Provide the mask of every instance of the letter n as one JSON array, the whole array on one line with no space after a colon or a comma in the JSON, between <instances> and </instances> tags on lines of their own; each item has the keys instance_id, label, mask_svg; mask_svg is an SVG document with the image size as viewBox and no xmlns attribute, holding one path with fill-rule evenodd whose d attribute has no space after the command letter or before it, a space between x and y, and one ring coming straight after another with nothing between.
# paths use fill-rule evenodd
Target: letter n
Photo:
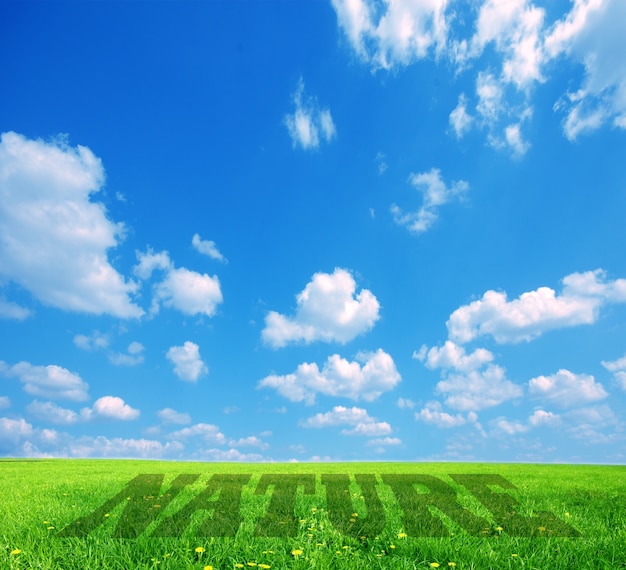
<instances>
[{"instance_id":1,"label":"letter n","mask_svg":"<svg viewBox=\"0 0 626 570\"><path fill-rule=\"evenodd\" d=\"M191 484L200 476L196 474L185 474L177 476L172 483L168 493L158 496L165 474L142 474L137 476L128 483L125 488L90 514L74 521L60 531L56 536L63 537L84 537L107 520L106 515L122 503L126 506L112 535L116 538L137 538L182 489Z\"/></svg>"}]
</instances>

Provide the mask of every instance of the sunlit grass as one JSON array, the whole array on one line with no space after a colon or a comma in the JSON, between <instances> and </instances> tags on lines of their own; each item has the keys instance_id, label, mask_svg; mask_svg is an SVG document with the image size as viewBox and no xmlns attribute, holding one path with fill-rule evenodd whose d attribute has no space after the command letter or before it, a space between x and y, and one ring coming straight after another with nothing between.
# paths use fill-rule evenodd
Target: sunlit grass
<instances>
[{"instance_id":1,"label":"sunlit grass","mask_svg":"<svg viewBox=\"0 0 626 570\"><path fill-rule=\"evenodd\" d=\"M148 568L210 570L242 568L348 569L525 569L626 568L626 468L599 466L460 464L357 463L337 464L232 464L86 460L49 460L24 462L0 460L0 569L84 570L106 568L125 570ZM390 487L381 484L380 474L425 473L443 480L457 490L459 503L488 523L478 536L471 535L444 514L434 511L451 536L415 538L403 526L403 513ZM138 539L116 538L112 536L126 505L120 504L102 515L103 522L86 537L59 538L58 532L77 519L90 514L122 490L137 474L166 473L161 493L166 492L176 475L197 473L201 476L161 510ZM451 474L500 474L518 487L505 492L519 502L519 512L525 516L547 510L582 534L576 538L541 536L516 537L507 535L500 523L477 499L449 476ZM191 514L179 538L150 536L163 519L178 512L205 489L207 480L215 473L253 474L241 495L241 525L235 537L199 536L198 531L213 512L199 509ZM332 524L321 474L377 474L376 490L385 508L385 526L376 536L349 533L368 517L361 489L352 477L348 488L352 508L346 512L345 535ZM316 474L315 494L307 494L299 487L294 508L296 527L294 536L274 537L258 536L258 522L266 515L271 499L271 488L264 494L254 493L263 474Z\"/></svg>"}]
</instances>

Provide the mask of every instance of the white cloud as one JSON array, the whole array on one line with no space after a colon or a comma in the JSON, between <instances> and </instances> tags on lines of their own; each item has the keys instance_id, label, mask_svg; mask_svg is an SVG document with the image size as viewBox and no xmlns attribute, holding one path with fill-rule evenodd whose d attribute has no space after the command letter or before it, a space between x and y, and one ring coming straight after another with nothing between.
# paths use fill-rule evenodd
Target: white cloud
<instances>
[{"instance_id":1,"label":"white cloud","mask_svg":"<svg viewBox=\"0 0 626 570\"><path fill-rule=\"evenodd\" d=\"M353 48L360 57L371 65L373 69L388 69L398 65L406 65L426 57L432 52L439 55L445 48L447 39L448 25L445 12L448 0L385 0L376 6L364 0L331 0L337 15L339 25L347 36Z\"/></svg>"},{"instance_id":2,"label":"white cloud","mask_svg":"<svg viewBox=\"0 0 626 570\"><path fill-rule=\"evenodd\" d=\"M181 439L198 437L205 441L221 445L226 444L226 439L223 433L220 432L218 426L210 424L200 423L187 428L182 429L171 433L168 437L175 439Z\"/></svg>"},{"instance_id":3,"label":"white cloud","mask_svg":"<svg viewBox=\"0 0 626 570\"><path fill-rule=\"evenodd\" d=\"M470 129L474 119L467 111L467 98L464 93L459 96L457 107L449 114L449 122L453 129L456 137L458 139L462 138Z\"/></svg>"},{"instance_id":4,"label":"white cloud","mask_svg":"<svg viewBox=\"0 0 626 570\"><path fill-rule=\"evenodd\" d=\"M165 271L172 270L174 266L167 251L162 251L158 253L154 253L152 249L148 248L146 253L136 252L136 255L139 263L133 267L133 271L136 276L143 280L150 279L154 270Z\"/></svg>"},{"instance_id":5,"label":"white cloud","mask_svg":"<svg viewBox=\"0 0 626 570\"><path fill-rule=\"evenodd\" d=\"M493 361L494 356L491 352L483 348L479 348L475 350L467 356L464 348L449 340L447 340L442 348L432 347L429 351L425 345L421 348L419 352L414 352L413 357L418 359L424 362L426 367L431 369L440 368L454 368L454 369L467 372L479 368L485 364Z\"/></svg>"},{"instance_id":6,"label":"white cloud","mask_svg":"<svg viewBox=\"0 0 626 570\"><path fill-rule=\"evenodd\" d=\"M482 298L454 311L447 322L450 339L460 343L466 343L479 336L490 335L499 343L512 343L531 340L549 330L584 324L592 324L597 320L600 307L607 303L626 302L626 278L606 282L606 275L603 269L567 275L563 280L564 287L562 294L557 296L554 290L548 287L541 287L534 291L524 293L517 299L508 302L506 293L490 290L485 293Z\"/></svg>"},{"instance_id":7,"label":"white cloud","mask_svg":"<svg viewBox=\"0 0 626 570\"><path fill-rule=\"evenodd\" d=\"M27 362L21 362L10 367L0 361L0 371L7 376L16 377L24 384L24 391L34 396L50 399L64 399L78 401L83 401L88 399L87 391L89 386L76 374L57 365L35 366Z\"/></svg>"},{"instance_id":8,"label":"white cloud","mask_svg":"<svg viewBox=\"0 0 626 570\"><path fill-rule=\"evenodd\" d=\"M529 417L528 421L531 426L536 427L545 425L550 426L559 424L561 420L560 416L551 412L547 412L543 410L539 409L534 411L532 415Z\"/></svg>"},{"instance_id":9,"label":"white cloud","mask_svg":"<svg viewBox=\"0 0 626 570\"><path fill-rule=\"evenodd\" d=\"M366 446L386 446L401 445L402 443L401 439L393 437L387 437L383 438L377 438L369 440L366 444Z\"/></svg>"},{"instance_id":10,"label":"white cloud","mask_svg":"<svg viewBox=\"0 0 626 570\"><path fill-rule=\"evenodd\" d=\"M154 313L158 312L158 307L160 303L167 307L174 308L189 315L203 314L210 317L216 313L217 307L223 300L218 277L199 273L183 268L177 268L169 271L164 279L155 286L151 311Z\"/></svg>"},{"instance_id":11,"label":"white cloud","mask_svg":"<svg viewBox=\"0 0 626 570\"><path fill-rule=\"evenodd\" d=\"M345 429L340 432L344 435L360 435L370 437L386 435L392 432L391 426L386 422L377 422L374 418L369 415L365 409L355 407L349 408L341 406L335 406L331 411L324 413L319 413L300 423L301 426L307 428L321 428L342 425L346 425L355 426L351 429Z\"/></svg>"},{"instance_id":12,"label":"white cloud","mask_svg":"<svg viewBox=\"0 0 626 570\"><path fill-rule=\"evenodd\" d=\"M595 130L609 121L614 127L626 129L626 62L622 56L626 49L626 37L623 31L623 23L626 19L626 4L621 0L574 0L572 9L565 17L554 25L545 41L546 50L553 59L563 54L584 65L585 73L582 86L576 91L568 94L557 104L556 108L565 110L567 114L563 126L565 135L572 141L582 133Z\"/></svg>"},{"instance_id":13,"label":"white cloud","mask_svg":"<svg viewBox=\"0 0 626 570\"><path fill-rule=\"evenodd\" d=\"M608 396L602 385L596 382L592 375L576 374L562 368L555 374L548 376L541 375L528 381L530 396L547 400L560 407L571 407L603 399Z\"/></svg>"},{"instance_id":14,"label":"white cloud","mask_svg":"<svg viewBox=\"0 0 626 570\"><path fill-rule=\"evenodd\" d=\"M23 320L27 318L32 315L32 311L26 308L22 307L17 304L13 302L8 301L2 296L0 296L0 318L5 319Z\"/></svg>"},{"instance_id":15,"label":"white cloud","mask_svg":"<svg viewBox=\"0 0 626 570\"><path fill-rule=\"evenodd\" d=\"M304 92L304 83L301 77L297 88L292 97L295 108L294 113L285 115L284 122L289 132L294 147L299 145L304 149L315 149L319 147L321 139L328 142L336 136L336 129L330 111L326 108L321 108L315 98L307 97Z\"/></svg>"},{"instance_id":16,"label":"white cloud","mask_svg":"<svg viewBox=\"0 0 626 570\"><path fill-rule=\"evenodd\" d=\"M210 450L203 451L199 454L201 458L207 461L226 462L258 462L264 459L262 455L254 453L243 453L235 449L224 450L218 449L208 449Z\"/></svg>"},{"instance_id":17,"label":"white cloud","mask_svg":"<svg viewBox=\"0 0 626 570\"><path fill-rule=\"evenodd\" d=\"M9 408L11 404L10 400L8 397L4 396L0 396L0 410L3 409Z\"/></svg>"},{"instance_id":18,"label":"white cloud","mask_svg":"<svg viewBox=\"0 0 626 570\"><path fill-rule=\"evenodd\" d=\"M50 422L56 424L73 424L80 420L80 416L74 411L60 407L51 402L42 402L35 400L25 408L29 414L37 419Z\"/></svg>"},{"instance_id":19,"label":"white cloud","mask_svg":"<svg viewBox=\"0 0 626 570\"><path fill-rule=\"evenodd\" d=\"M256 447L264 450L270 447L266 442L264 442L259 438L255 436L250 436L245 438L241 438L238 440L230 440L229 445L235 448L240 447Z\"/></svg>"},{"instance_id":20,"label":"white cloud","mask_svg":"<svg viewBox=\"0 0 626 570\"><path fill-rule=\"evenodd\" d=\"M476 423L477 417L474 412L470 412L465 416L461 414L452 415L443 411L440 402L430 402L419 412L415 413L415 419L422 422L435 425L440 428L451 428L461 426L470 423Z\"/></svg>"},{"instance_id":21,"label":"white cloud","mask_svg":"<svg viewBox=\"0 0 626 570\"><path fill-rule=\"evenodd\" d=\"M173 346L168 349L166 356L174 365L174 372L181 380L195 382L202 376L208 374L208 368L201 358L198 345L190 341L186 341L183 346Z\"/></svg>"},{"instance_id":22,"label":"white cloud","mask_svg":"<svg viewBox=\"0 0 626 570\"><path fill-rule=\"evenodd\" d=\"M367 289L361 290L356 296L356 282L348 270L336 268L332 274L324 273L315 273L303 291L297 295L297 305L296 314L291 318L271 310L265 318L266 325L262 332L262 338L265 343L275 348L283 347L290 342L303 341L307 344L317 340L329 342L334 341L345 343L372 328L379 317L379 303L375 296Z\"/></svg>"},{"instance_id":23,"label":"white cloud","mask_svg":"<svg viewBox=\"0 0 626 570\"><path fill-rule=\"evenodd\" d=\"M417 174L410 174L409 181L412 186L423 194L423 205L417 212L404 213L396 204L392 205L391 210L394 216L394 221L399 225L407 226L412 233L418 234L428 231L437 220L439 207L456 199L463 199L464 194L469 190L469 184L464 180L454 181L449 188L441 178L441 173L439 169L434 168L429 171Z\"/></svg>"},{"instance_id":24,"label":"white cloud","mask_svg":"<svg viewBox=\"0 0 626 570\"><path fill-rule=\"evenodd\" d=\"M135 366L144 362L144 357L141 353L145 350L143 345L136 341L132 341L127 348L127 354L121 353L113 353L109 354L108 359L112 364L117 365Z\"/></svg>"},{"instance_id":25,"label":"white cloud","mask_svg":"<svg viewBox=\"0 0 626 570\"><path fill-rule=\"evenodd\" d=\"M124 438L116 438L110 439L103 436L93 437L86 436L72 441L67 448L67 455L73 457L141 458L146 459L154 459L172 457L178 457L183 450L183 446L178 442L168 442L164 444L156 440Z\"/></svg>"},{"instance_id":26,"label":"white cloud","mask_svg":"<svg viewBox=\"0 0 626 570\"><path fill-rule=\"evenodd\" d=\"M124 402L121 398L113 396L104 396L95 401L92 408L85 408L81 410L81 417L87 420L102 418L127 421L137 419L140 414L139 410L134 409Z\"/></svg>"},{"instance_id":27,"label":"white cloud","mask_svg":"<svg viewBox=\"0 0 626 570\"><path fill-rule=\"evenodd\" d=\"M34 432L32 425L21 418L17 419L13 419L2 417L0 420L0 450L4 447L11 444L15 445L22 438L30 436Z\"/></svg>"},{"instance_id":28,"label":"white cloud","mask_svg":"<svg viewBox=\"0 0 626 570\"><path fill-rule=\"evenodd\" d=\"M502 77L505 82L515 83L519 87L525 87L536 81L543 81L541 69L544 59L541 31L545 14L544 10L535 6L527 0L486 0L481 6L476 27L476 32L471 42L471 50L477 55L481 53L487 44L493 42L495 49L503 56Z\"/></svg>"},{"instance_id":29,"label":"white cloud","mask_svg":"<svg viewBox=\"0 0 626 570\"><path fill-rule=\"evenodd\" d=\"M336 354L329 356L321 371L315 363L301 363L294 373L282 376L271 375L259 381L258 388L274 388L283 396L292 401L304 401L309 405L314 403L316 394L321 394L358 400L373 401L384 392L392 390L401 378L390 355L379 349L374 353L357 353L355 361L349 361Z\"/></svg>"},{"instance_id":30,"label":"white cloud","mask_svg":"<svg viewBox=\"0 0 626 570\"><path fill-rule=\"evenodd\" d=\"M98 314L107 314L121 318L140 317L144 311L130 300L138 288L134 282L125 280L108 261L107 252L119 244L124 234L123 224L111 222L102 203L90 201L91 195L98 192L104 184L104 170L100 160L85 146L70 147L62 138L51 142L32 140L13 132L2 133L0 140L0 177L3 181L0 205L0 276L21 286L44 304L66 310ZM7 310L19 318L24 312L10 304Z\"/></svg>"},{"instance_id":31,"label":"white cloud","mask_svg":"<svg viewBox=\"0 0 626 570\"><path fill-rule=\"evenodd\" d=\"M436 392L446 394L445 404L451 408L462 411L475 411L496 406L508 400L522 397L522 389L507 379L503 368L497 365L490 364L482 370L473 370L463 373L444 373L443 378L436 386Z\"/></svg>"},{"instance_id":32,"label":"white cloud","mask_svg":"<svg viewBox=\"0 0 626 570\"><path fill-rule=\"evenodd\" d=\"M197 232L192 239L192 245L198 252L211 258L222 262L227 263L227 259L221 254L216 245L214 241L202 240Z\"/></svg>"},{"instance_id":33,"label":"white cloud","mask_svg":"<svg viewBox=\"0 0 626 570\"><path fill-rule=\"evenodd\" d=\"M403 409L411 409L415 407L415 402L410 399L404 398L400 397L402 398L398 398L397 403L398 408Z\"/></svg>"},{"instance_id":34,"label":"white cloud","mask_svg":"<svg viewBox=\"0 0 626 570\"><path fill-rule=\"evenodd\" d=\"M613 373L615 379L620 387L624 390L626 390L626 355L618 360L612 361L602 361L601 363L605 368Z\"/></svg>"},{"instance_id":35,"label":"white cloud","mask_svg":"<svg viewBox=\"0 0 626 570\"><path fill-rule=\"evenodd\" d=\"M155 270L166 272L161 281L154 285L152 302L150 310L151 314L158 314L161 305L176 309L188 315L203 314L210 317L216 313L217 307L223 300L220 284L218 277L198 273L185 268L175 268L166 250L155 254L149 247L146 253L136 252L138 263L133 270L136 276L144 280L150 279Z\"/></svg>"},{"instance_id":36,"label":"white cloud","mask_svg":"<svg viewBox=\"0 0 626 570\"><path fill-rule=\"evenodd\" d=\"M509 125L505 129L505 140L515 156L523 156L530 147L529 143L523 140L521 133L521 123Z\"/></svg>"},{"instance_id":37,"label":"white cloud","mask_svg":"<svg viewBox=\"0 0 626 570\"><path fill-rule=\"evenodd\" d=\"M187 413L182 413L178 412L171 408L166 408L157 412L157 415L161 421L165 424L187 424L191 423L191 416Z\"/></svg>"},{"instance_id":38,"label":"white cloud","mask_svg":"<svg viewBox=\"0 0 626 570\"><path fill-rule=\"evenodd\" d=\"M94 331L89 335L78 334L74 336L73 343L79 348L83 350L90 351L98 349L106 349L109 345L109 336L98 331Z\"/></svg>"}]
</instances>

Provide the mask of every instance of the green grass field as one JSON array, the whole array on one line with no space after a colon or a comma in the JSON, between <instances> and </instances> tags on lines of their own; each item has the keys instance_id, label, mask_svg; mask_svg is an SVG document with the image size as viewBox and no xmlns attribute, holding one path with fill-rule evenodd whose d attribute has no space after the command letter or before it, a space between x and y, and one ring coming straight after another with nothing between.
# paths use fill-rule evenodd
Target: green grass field
<instances>
[{"instance_id":1,"label":"green grass field","mask_svg":"<svg viewBox=\"0 0 626 570\"><path fill-rule=\"evenodd\" d=\"M0 568L5 569L211 569L259 568L330 569L415 568L506 569L626 568L626 466L602 466L422 463L229 464L107 460L0 460ZM279 491L280 478L267 475L299 475L306 484ZM128 487L139 475L164 474L144 487ZM219 491L207 484L213 475L233 475ZM482 494L478 487L468 490L469 480L483 481ZM184 474L199 474L176 487ZM494 483L505 480L516 488L503 488ZM484 475L470 480L450 475ZM369 474L357 484L355 474ZM378 497L384 510L375 510Z\"/></svg>"}]
</instances>

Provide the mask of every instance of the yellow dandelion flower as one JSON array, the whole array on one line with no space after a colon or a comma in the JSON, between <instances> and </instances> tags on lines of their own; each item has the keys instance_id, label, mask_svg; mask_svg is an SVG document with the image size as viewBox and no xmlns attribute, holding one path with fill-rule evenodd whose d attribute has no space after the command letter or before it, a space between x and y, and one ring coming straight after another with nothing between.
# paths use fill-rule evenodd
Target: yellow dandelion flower
<instances>
[{"instance_id":1,"label":"yellow dandelion flower","mask_svg":"<svg viewBox=\"0 0 626 570\"><path fill-rule=\"evenodd\" d=\"M430 567L436 568L440 567L440 564L436 562L432 562L431 564L430 562Z\"/></svg>"},{"instance_id":2,"label":"yellow dandelion flower","mask_svg":"<svg viewBox=\"0 0 626 570\"><path fill-rule=\"evenodd\" d=\"M306 519L300 519L299 522L301 524L305 524L307 522Z\"/></svg>"},{"instance_id":3,"label":"yellow dandelion flower","mask_svg":"<svg viewBox=\"0 0 626 570\"><path fill-rule=\"evenodd\" d=\"M455 567L456 565L456 563L454 562L448 562L448 566L451 567Z\"/></svg>"},{"instance_id":4,"label":"yellow dandelion flower","mask_svg":"<svg viewBox=\"0 0 626 570\"><path fill-rule=\"evenodd\" d=\"M355 519L354 518L350 518L349 521L350 522L354 523L355 521Z\"/></svg>"},{"instance_id":5,"label":"yellow dandelion flower","mask_svg":"<svg viewBox=\"0 0 626 570\"><path fill-rule=\"evenodd\" d=\"M518 554L514 554L516 553L512 554L512 557L516 558L517 556L518 558Z\"/></svg>"},{"instance_id":6,"label":"yellow dandelion flower","mask_svg":"<svg viewBox=\"0 0 626 570\"><path fill-rule=\"evenodd\" d=\"M297 557L303 553L303 551L299 549L295 549L291 551L291 553L292 555Z\"/></svg>"},{"instance_id":7,"label":"yellow dandelion flower","mask_svg":"<svg viewBox=\"0 0 626 570\"><path fill-rule=\"evenodd\" d=\"M344 545L342 548L345 550L347 550L349 547L350 546Z\"/></svg>"},{"instance_id":8,"label":"yellow dandelion flower","mask_svg":"<svg viewBox=\"0 0 626 570\"><path fill-rule=\"evenodd\" d=\"M538 530L542 532L546 530L546 528L542 526L541 526L537 528L539 529Z\"/></svg>"},{"instance_id":9,"label":"yellow dandelion flower","mask_svg":"<svg viewBox=\"0 0 626 570\"><path fill-rule=\"evenodd\" d=\"M47 530L52 530L56 528L53 526L49 526L48 525Z\"/></svg>"},{"instance_id":10,"label":"yellow dandelion flower","mask_svg":"<svg viewBox=\"0 0 626 570\"><path fill-rule=\"evenodd\" d=\"M104 517L109 517L110 515L111 514L108 513L104 514Z\"/></svg>"},{"instance_id":11,"label":"yellow dandelion flower","mask_svg":"<svg viewBox=\"0 0 626 570\"><path fill-rule=\"evenodd\" d=\"M256 567L257 565L257 563L253 562L247 562L247 566L252 567Z\"/></svg>"},{"instance_id":12,"label":"yellow dandelion flower","mask_svg":"<svg viewBox=\"0 0 626 570\"><path fill-rule=\"evenodd\" d=\"M264 563L258 565L259 568L267 569L271 568L271 566L266 564L262 564Z\"/></svg>"},{"instance_id":13,"label":"yellow dandelion flower","mask_svg":"<svg viewBox=\"0 0 626 570\"><path fill-rule=\"evenodd\" d=\"M391 544L390 547L390 549L395 549L396 548L395 545Z\"/></svg>"},{"instance_id":14,"label":"yellow dandelion flower","mask_svg":"<svg viewBox=\"0 0 626 570\"><path fill-rule=\"evenodd\" d=\"M571 516L569 512L566 512L565 515L566 517L570 518Z\"/></svg>"},{"instance_id":15,"label":"yellow dandelion flower","mask_svg":"<svg viewBox=\"0 0 626 570\"><path fill-rule=\"evenodd\" d=\"M241 563L235 563L235 567L238 568L244 568L244 565Z\"/></svg>"},{"instance_id":16,"label":"yellow dandelion flower","mask_svg":"<svg viewBox=\"0 0 626 570\"><path fill-rule=\"evenodd\" d=\"M358 517L358 513L352 513L351 517Z\"/></svg>"},{"instance_id":17,"label":"yellow dandelion flower","mask_svg":"<svg viewBox=\"0 0 626 570\"><path fill-rule=\"evenodd\" d=\"M406 538L407 536L407 534L403 532L401 532L398 534L398 538Z\"/></svg>"},{"instance_id":18,"label":"yellow dandelion flower","mask_svg":"<svg viewBox=\"0 0 626 570\"><path fill-rule=\"evenodd\" d=\"M15 549L11 551L11 555L17 555L21 553L21 550L16 548L17 549Z\"/></svg>"},{"instance_id":19,"label":"yellow dandelion flower","mask_svg":"<svg viewBox=\"0 0 626 570\"><path fill-rule=\"evenodd\" d=\"M494 529L500 532L504 530L503 527L499 526Z\"/></svg>"},{"instance_id":20,"label":"yellow dandelion flower","mask_svg":"<svg viewBox=\"0 0 626 570\"><path fill-rule=\"evenodd\" d=\"M198 553L204 553L205 551L205 549L203 547L199 546L195 548L195 552Z\"/></svg>"},{"instance_id":21,"label":"yellow dandelion flower","mask_svg":"<svg viewBox=\"0 0 626 570\"><path fill-rule=\"evenodd\" d=\"M272 550L265 550L261 553L266 554L274 554L274 551Z\"/></svg>"},{"instance_id":22,"label":"yellow dandelion flower","mask_svg":"<svg viewBox=\"0 0 626 570\"><path fill-rule=\"evenodd\" d=\"M315 508L314 506L311 510L312 512L316 512L317 510L316 506Z\"/></svg>"},{"instance_id":23,"label":"yellow dandelion flower","mask_svg":"<svg viewBox=\"0 0 626 570\"><path fill-rule=\"evenodd\" d=\"M50 522L48 521L43 521L43 524L46 525L50 525Z\"/></svg>"},{"instance_id":24,"label":"yellow dandelion flower","mask_svg":"<svg viewBox=\"0 0 626 570\"><path fill-rule=\"evenodd\" d=\"M206 565L205 567L204 565L204 570L213 570L213 566L211 565Z\"/></svg>"}]
</instances>

